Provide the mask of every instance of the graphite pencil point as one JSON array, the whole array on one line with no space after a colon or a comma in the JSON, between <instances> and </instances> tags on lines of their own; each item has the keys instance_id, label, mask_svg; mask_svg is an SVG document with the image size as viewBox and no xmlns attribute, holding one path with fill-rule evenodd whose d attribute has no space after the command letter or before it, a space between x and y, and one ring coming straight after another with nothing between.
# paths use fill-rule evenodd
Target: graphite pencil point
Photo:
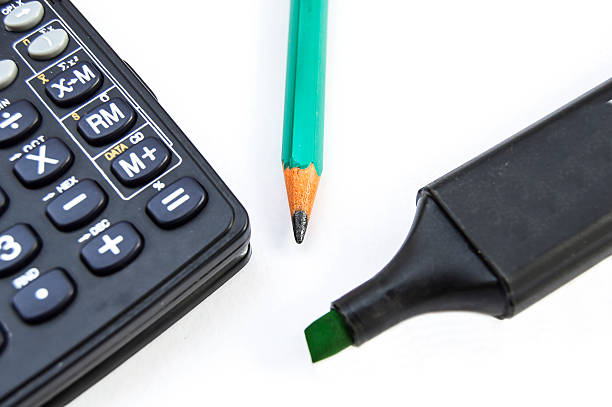
<instances>
[{"instance_id":1,"label":"graphite pencil point","mask_svg":"<svg viewBox=\"0 0 612 407\"><path fill-rule=\"evenodd\" d=\"M295 239L298 244L302 244L304 240L307 229L308 223L308 215L303 211L296 211L293 215L292 219L293 221L293 227L294 235Z\"/></svg>"}]
</instances>

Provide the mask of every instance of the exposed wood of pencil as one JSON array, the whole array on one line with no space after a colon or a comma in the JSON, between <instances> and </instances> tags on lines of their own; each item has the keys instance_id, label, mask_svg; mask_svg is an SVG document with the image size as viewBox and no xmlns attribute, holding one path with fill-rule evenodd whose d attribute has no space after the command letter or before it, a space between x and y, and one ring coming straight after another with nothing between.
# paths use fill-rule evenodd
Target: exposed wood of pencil
<instances>
[{"instance_id":1,"label":"exposed wood of pencil","mask_svg":"<svg viewBox=\"0 0 612 407\"><path fill-rule=\"evenodd\" d=\"M307 224L311 217L312 210L321 176L317 174L314 164L311 164L308 168L304 169L296 168L288 168L284 169L284 173L290 210L293 220L295 238L298 243L302 243L306 230ZM306 214L306 219L303 219L299 222L296 221L296 216L304 216L301 214Z\"/></svg>"}]
</instances>

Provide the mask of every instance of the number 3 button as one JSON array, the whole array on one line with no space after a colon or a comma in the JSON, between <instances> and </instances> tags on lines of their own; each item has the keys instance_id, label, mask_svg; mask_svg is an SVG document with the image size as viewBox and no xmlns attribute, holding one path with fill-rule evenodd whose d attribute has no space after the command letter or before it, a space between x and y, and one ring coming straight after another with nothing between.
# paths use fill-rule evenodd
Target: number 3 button
<instances>
[{"instance_id":1,"label":"number 3 button","mask_svg":"<svg viewBox=\"0 0 612 407\"><path fill-rule=\"evenodd\" d=\"M18 224L0 234L0 277L6 276L16 271L20 268L28 264L38 253L41 247L41 243L39 237L30 226L23 224Z\"/></svg>"}]
</instances>

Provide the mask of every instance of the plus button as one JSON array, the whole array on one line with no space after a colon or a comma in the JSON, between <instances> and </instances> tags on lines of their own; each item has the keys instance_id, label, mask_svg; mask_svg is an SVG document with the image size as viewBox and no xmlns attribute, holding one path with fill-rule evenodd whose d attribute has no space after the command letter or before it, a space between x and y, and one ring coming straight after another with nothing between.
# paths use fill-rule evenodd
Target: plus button
<instances>
[{"instance_id":1,"label":"plus button","mask_svg":"<svg viewBox=\"0 0 612 407\"><path fill-rule=\"evenodd\" d=\"M121 252L118 246L124 239L122 235L120 235L113 239L108 235L103 235L102 239L105 244L98 249L99 254L104 254L110 251L114 255L119 255Z\"/></svg>"}]
</instances>

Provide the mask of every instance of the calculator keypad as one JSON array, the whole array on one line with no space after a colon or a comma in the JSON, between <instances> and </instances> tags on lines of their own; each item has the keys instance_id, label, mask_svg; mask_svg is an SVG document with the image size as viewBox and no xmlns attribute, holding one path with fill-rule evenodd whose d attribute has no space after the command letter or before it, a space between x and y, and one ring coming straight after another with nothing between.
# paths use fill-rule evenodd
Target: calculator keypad
<instances>
[{"instance_id":1,"label":"calculator keypad","mask_svg":"<svg viewBox=\"0 0 612 407\"><path fill-rule=\"evenodd\" d=\"M22 184L28 188L38 188L46 185L56 180L68 170L72 163L73 159L73 154L63 142L56 138L51 138L41 145L37 147L18 160L15 164L14 169L15 174Z\"/></svg>"},{"instance_id":2,"label":"calculator keypad","mask_svg":"<svg viewBox=\"0 0 612 407\"><path fill-rule=\"evenodd\" d=\"M41 120L40 112L29 102L25 100L20 100L3 109L0 115L0 147L4 147L16 143L31 133L39 127Z\"/></svg>"},{"instance_id":3,"label":"calculator keypad","mask_svg":"<svg viewBox=\"0 0 612 407\"><path fill-rule=\"evenodd\" d=\"M72 300L75 295L75 286L65 272L61 269L54 269L42 275L37 279L19 292L14 296L12 302L15 309L21 318L26 322L33 324L43 322L53 317L61 312Z\"/></svg>"},{"instance_id":4,"label":"calculator keypad","mask_svg":"<svg viewBox=\"0 0 612 407\"><path fill-rule=\"evenodd\" d=\"M226 261L241 252L238 245L246 244L246 213L155 100L103 41L93 41L80 25L70 26L73 19L56 10L65 10L65 1L0 1L0 14L17 16L20 4L42 3L45 15L33 27L7 32L0 17L0 89L0 123L0 275L0 353L0 371L12 371L0 381L0 404L50 371L49 366L57 366L124 317L131 323L130 311L143 306L176 277L212 282L226 272ZM199 262L207 265L203 268L190 267Z\"/></svg>"},{"instance_id":5,"label":"calculator keypad","mask_svg":"<svg viewBox=\"0 0 612 407\"><path fill-rule=\"evenodd\" d=\"M138 231L128 222L121 222L112 227L100 236L94 239L81 250L81 258L88 267L94 274L102 276L108 275L118 271L125 267L135 259L139 255L143 248L144 242L142 237Z\"/></svg>"},{"instance_id":6,"label":"calculator keypad","mask_svg":"<svg viewBox=\"0 0 612 407\"><path fill-rule=\"evenodd\" d=\"M92 180L83 180L47 205L46 212L47 216L57 228L63 231L70 231L78 229L94 219L102 212L107 203L107 196L97 183Z\"/></svg>"},{"instance_id":7,"label":"calculator keypad","mask_svg":"<svg viewBox=\"0 0 612 407\"><path fill-rule=\"evenodd\" d=\"M40 239L36 233L30 226L23 224L18 224L3 232L0 232L0 278L12 273L31 262L41 249L41 243Z\"/></svg>"}]
</instances>

